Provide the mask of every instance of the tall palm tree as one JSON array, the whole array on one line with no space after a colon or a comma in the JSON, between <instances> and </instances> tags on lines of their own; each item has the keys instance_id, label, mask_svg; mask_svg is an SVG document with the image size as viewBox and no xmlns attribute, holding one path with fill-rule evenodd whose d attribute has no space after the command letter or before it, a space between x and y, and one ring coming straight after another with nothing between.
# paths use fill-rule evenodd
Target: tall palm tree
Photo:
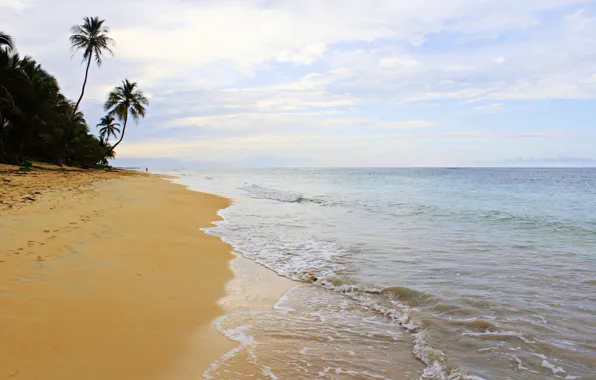
<instances>
[{"instance_id":1,"label":"tall palm tree","mask_svg":"<svg viewBox=\"0 0 596 380\"><path fill-rule=\"evenodd\" d=\"M5 47L12 49L14 48L14 44L11 36L1 31L0 32L0 48Z\"/></svg>"},{"instance_id":2,"label":"tall palm tree","mask_svg":"<svg viewBox=\"0 0 596 380\"><path fill-rule=\"evenodd\" d=\"M83 50L83 62L87 61L86 71L80 97L75 105L72 116L74 117L84 96L86 86L90 67L93 57L98 67L101 67L103 60L103 55L105 51L109 52L113 57L113 52L109 46L114 44L113 39L108 36L109 28L104 25L105 20L101 20L97 17L85 17L83 25L76 25L71 27L72 34L70 38L71 46L74 51Z\"/></svg>"},{"instance_id":3,"label":"tall palm tree","mask_svg":"<svg viewBox=\"0 0 596 380\"><path fill-rule=\"evenodd\" d=\"M122 85L115 88L109 94L108 99L104 105L105 110L109 112L110 115L114 115L124 122L121 136L119 140L112 148L113 151L123 140L129 114L137 124L140 118L144 118L146 114L146 110L144 106L148 105L149 101L142 91L138 90L136 81L131 83L127 78L122 83Z\"/></svg>"},{"instance_id":4,"label":"tall palm tree","mask_svg":"<svg viewBox=\"0 0 596 380\"><path fill-rule=\"evenodd\" d=\"M97 127L102 127L100 130L100 139L106 143L109 141L110 136L117 137L117 133L121 133L119 128L120 124L115 122L115 118L112 115L108 114L101 119L99 124L97 124Z\"/></svg>"}]
</instances>

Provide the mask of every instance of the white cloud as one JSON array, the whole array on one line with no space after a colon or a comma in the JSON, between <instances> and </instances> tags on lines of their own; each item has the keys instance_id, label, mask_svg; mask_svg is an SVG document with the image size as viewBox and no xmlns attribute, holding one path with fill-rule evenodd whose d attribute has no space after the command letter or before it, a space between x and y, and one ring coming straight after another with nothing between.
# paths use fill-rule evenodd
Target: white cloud
<instances>
[{"instance_id":1,"label":"white cloud","mask_svg":"<svg viewBox=\"0 0 596 380\"><path fill-rule=\"evenodd\" d=\"M421 65L421 61L410 56L397 56L393 57L387 57L381 58L379 62L379 66L383 68L393 68L400 67L409 68Z\"/></svg>"},{"instance_id":2,"label":"white cloud","mask_svg":"<svg viewBox=\"0 0 596 380\"><path fill-rule=\"evenodd\" d=\"M308 45L301 50L297 52L286 50L279 53L276 59L281 62L291 62L308 65L313 63L326 51L326 47L324 43L320 43L318 44Z\"/></svg>"},{"instance_id":3,"label":"white cloud","mask_svg":"<svg viewBox=\"0 0 596 380\"><path fill-rule=\"evenodd\" d=\"M504 105L503 103L489 103L489 104L477 106L473 107L477 110L488 111L496 111L502 109Z\"/></svg>"},{"instance_id":4,"label":"white cloud","mask_svg":"<svg viewBox=\"0 0 596 380\"><path fill-rule=\"evenodd\" d=\"M0 0L0 9L4 8L13 10L17 11L21 11L26 9L30 7L31 6L29 1L23 0Z\"/></svg>"},{"instance_id":5,"label":"white cloud","mask_svg":"<svg viewBox=\"0 0 596 380\"><path fill-rule=\"evenodd\" d=\"M328 119L323 122L324 124L334 126L347 126L370 127L375 128L398 129L413 129L433 127L438 125L434 122L423 120L394 121L382 121L366 119L337 118L335 119Z\"/></svg>"}]
</instances>

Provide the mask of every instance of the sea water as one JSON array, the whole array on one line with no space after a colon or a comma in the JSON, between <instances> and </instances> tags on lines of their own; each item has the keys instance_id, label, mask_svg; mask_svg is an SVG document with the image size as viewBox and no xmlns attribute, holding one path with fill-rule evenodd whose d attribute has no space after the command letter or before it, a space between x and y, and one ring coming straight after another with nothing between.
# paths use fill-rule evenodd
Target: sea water
<instances>
[{"instance_id":1,"label":"sea water","mask_svg":"<svg viewBox=\"0 0 596 380\"><path fill-rule=\"evenodd\" d=\"M299 169L177 170L167 172L192 189L231 197L235 204L220 213L225 220L207 231L232 244L237 253L296 281L298 286L287 293L270 312L246 313L224 316L215 323L222 333L238 341L241 347L221 358L203 375L207 378L461 379L596 379L596 169ZM226 368L252 367L255 373L231 374Z\"/></svg>"}]
</instances>

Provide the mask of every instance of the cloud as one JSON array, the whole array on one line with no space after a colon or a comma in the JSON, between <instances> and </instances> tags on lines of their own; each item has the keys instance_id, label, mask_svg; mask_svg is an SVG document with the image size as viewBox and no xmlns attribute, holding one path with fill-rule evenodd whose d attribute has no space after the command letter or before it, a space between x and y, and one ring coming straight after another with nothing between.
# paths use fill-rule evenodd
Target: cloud
<instances>
[{"instance_id":1,"label":"cloud","mask_svg":"<svg viewBox=\"0 0 596 380\"><path fill-rule=\"evenodd\" d=\"M0 0L0 9L4 8L12 10L21 11L26 9L30 7L31 6L29 1L21 0Z\"/></svg>"},{"instance_id":2,"label":"cloud","mask_svg":"<svg viewBox=\"0 0 596 380\"><path fill-rule=\"evenodd\" d=\"M306 64L306 65L314 63L326 50L325 44L321 43L306 46L301 50L297 52L289 51L288 50L280 52L277 57L277 60L281 62L291 62L301 64Z\"/></svg>"},{"instance_id":3,"label":"cloud","mask_svg":"<svg viewBox=\"0 0 596 380\"><path fill-rule=\"evenodd\" d=\"M551 166L596 166L596 158L592 157L563 156L557 157L520 157L511 159L503 160L503 163L508 164L521 165L538 166L542 165Z\"/></svg>"},{"instance_id":4,"label":"cloud","mask_svg":"<svg viewBox=\"0 0 596 380\"><path fill-rule=\"evenodd\" d=\"M422 120L398 121L382 121L366 119L335 118L337 119L328 119L324 121L324 124L332 126L352 126L376 128L391 129L415 129L433 127L438 125L434 122Z\"/></svg>"},{"instance_id":5,"label":"cloud","mask_svg":"<svg viewBox=\"0 0 596 380\"><path fill-rule=\"evenodd\" d=\"M421 65L421 61L410 56L397 56L393 57L387 57L381 58L379 62L379 66L383 68L393 68L400 67L409 68Z\"/></svg>"},{"instance_id":6,"label":"cloud","mask_svg":"<svg viewBox=\"0 0 596 380\"><path fill-rule=\"evenodd\" d=\"M475 106L474 109L484 111L497 111L503 108L504 104L503 103L499 103L496 102L492 103Z\"/></svg>"}]
</instances>

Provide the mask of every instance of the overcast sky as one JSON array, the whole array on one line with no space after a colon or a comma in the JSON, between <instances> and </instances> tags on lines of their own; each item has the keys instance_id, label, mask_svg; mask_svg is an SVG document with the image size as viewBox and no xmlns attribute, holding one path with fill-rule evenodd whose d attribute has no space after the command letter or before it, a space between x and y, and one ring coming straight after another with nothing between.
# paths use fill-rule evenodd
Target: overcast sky
<instances>
[{"instance_id":1,"label":"overcast sky","mask_svg":"<svg viewBox=\"0 0 596 380\"><path fill-rule=\"evenodd\" d=\"M596 0L239 0L0 0L0 29L12 35L21 54L31 55L59 79L64 93L76 100L85 71L78 54L71 58L68 39L70 26L81 22L84 15L104 17L116 42L114 58L107 57L102 68L92 67L88 90L81 106L93 128L103 114L102 105L108 91L125 78L135 81L152 99L147 118L137 125L131 124L123 144L119 146L117 163L186 165L277 166L414 166L541 165L596 166Z\"/></svg>"}]
</instances>

